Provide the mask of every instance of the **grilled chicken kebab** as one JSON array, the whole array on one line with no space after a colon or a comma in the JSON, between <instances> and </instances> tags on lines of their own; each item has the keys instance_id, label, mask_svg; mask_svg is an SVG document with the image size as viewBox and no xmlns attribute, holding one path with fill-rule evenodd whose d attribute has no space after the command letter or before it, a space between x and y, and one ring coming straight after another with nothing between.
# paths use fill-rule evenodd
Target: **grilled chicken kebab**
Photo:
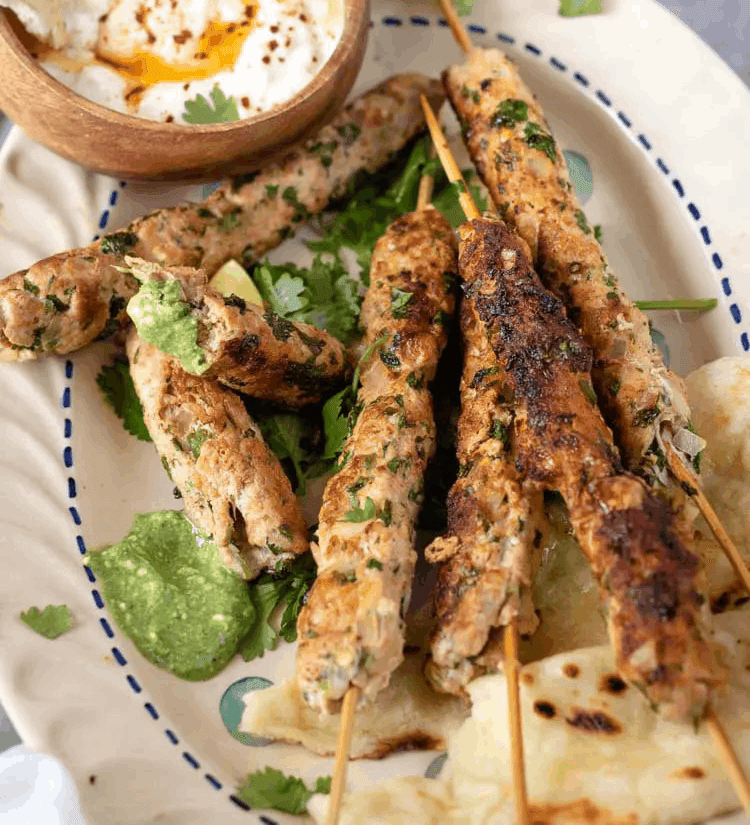
<instances>
[{"instance_id":1,"label":"grilled chicken kebab","mask_svg":"<svg viewBox=\"0 0 750 825\"><path fill-rule=\"evenodd\" d=\"M647 479L652 487L675 496L674 508L681 508L679 485L668 483L662 439L667 437L689 460L702 449L703 441L690 432L690 412L681 380L667 369L650 338L648 319L625 295L586 219L575 194L564 158L545 120L542 109L519 75L517 67L498 50L475 48L463 65L449 67L443 74L444 86L460 121L468 150L501 216L530 246L535 267L544 283L565 301L569 316L594 352L592 381L605 418L611 426L626 467ZM657 478L671 489L654 485Z\"/></svg>"},{"instance_id":2,"label":"grilled chicken kebab","mask_svg":"<svg viewBox=\"0 0 750 825\"><path fill-rule=\"evenodd\" d=\"M526 482L516 468L514 438L514 400L511 384L488 342L486 331L471 301L462 301L460 313L464 363L461 384L461 412L457 427L456 448L460 473L447 499L448 527L446 535L435 540L426 550L427 560L439 564L435 602L437 623L431 642L431 658L425 670L430 681L439 691L461 693L469 682L487 668L481 659L495 628L507 625L516 616L520 633L532 633L538 623L531 599L531 585L540 561L546 527L541 489Z\"/></svg>"},{"instance_id":3,"label":"grilled chicken kebab","mask_svg":"<svg viewBox=\"0 0 750 825\"><path fill-rule=\"evenodd\" d=\"M423 495L423 475L436 443L431 394L428 388L448 336L447 324L455 307L451 287L456 271L456 244L450 224L430 206L396 219L375 246L368 289L360 315L367 346L377 350L363 365L358 405L362 408L342 452L341 469L327 482L319 520L318 543L312 546L319 572L298 621L297 676L303 698L313 709L324 712L336 709L351 684L362 688L364 698L371 699L389 682L390 675L403 659L404 614L410 598L415 561L415 523Z\"/></svg>"},{"instance_id":4,"label":"grilled chicken kebab","mask_svg":"<svg viewBox=\"0 0 750 825\"><path fill-rule=\"evenodd\" d=\"M343 345L331 335L309 324L289 321L268 310L233 295L226 297L208 285L205 272L187 267L166 267L126 256L125 263L141 282L156 282L177 292L183 312L195 319L201 363L189 372L216 379L223 384L253 397L274 402L290 408L297 408L322 400L342 383L347 365ZM162 295L153 296L139 293L128 303L128 312L144 338L149 319L159 312ZM163 300L174 301L173 294Z\"/></svg>"},{"instance_id":5,"label":"grilled chicken kebab","mask_svg":"<svg viewBox=\"0 0 750 825\"><path fill-rule=\"evenodd\" d=\"M294 231L295 227L323 209L333 199L345 195L361 174L382 168L426 126L418 97L424 92L438 106L444 98L439 83L418 74L396 75L345 107L317 135L279 164L235 179L223 185L203 201L159 210L135 221L131 225L88 246L49 257L0 281L0 360L18 361L71 352L115 331L126 320L125 305L138 289L138 281L117 269L126 254L165 265L201 268L211 276L225 261L234 258L250 265Z\"/></svg>"},{"instance_id":6,"label":"grilled chicken kebab","mask_svg":"<svg viewBox=\"0 0 750 825\"><path fill-rule=\"evenodd\" d=\"M143 341L134 329L128 334L127 349L133 382L144 411L144 420L165 468L182 495L186 515L195 526L215 541L225 563L245 579L253 579L264 570L272 570L308 549L306 522L289 482L277 458L266 445L257 424L251 419L239 397L210 378L194 376L184 371L176 360Z\"/></svg>"},{"instance_id":7,"label":"grilled chicken kebab","mask_svg":"<svg viewBox=\"0 0 750 825\"><path fill-rule=\"evenodd\" d=\"M526 245L499 220L481 219L464 224L459 231L459 268L466 294L485 325L491 346L507 375L515 400L515 441L517 466L526 477L563 494L578 541L607 597L611 638L619 671L664 714L675 719L698 719L725 676L712 654L703 620L708 608L698 586L700 561L684 546L668 503L653 493L643 480L622 470L612 436L600 414L590 378L592 353L580 333L566 316L562 302L543 287L530 262Z\"/></svg>"}]
</instances>

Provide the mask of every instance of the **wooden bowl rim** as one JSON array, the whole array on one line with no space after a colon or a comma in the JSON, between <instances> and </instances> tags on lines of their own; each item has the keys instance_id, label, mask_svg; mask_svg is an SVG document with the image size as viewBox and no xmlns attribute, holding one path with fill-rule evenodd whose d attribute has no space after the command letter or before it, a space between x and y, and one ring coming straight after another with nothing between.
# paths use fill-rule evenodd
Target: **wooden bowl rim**
<instances>
[{"instance_id":1,"label":"wooden bowl rim","mask_svg":"<svg viewBox=\"0 0 750 825\"><path fill-rule=\"evenodd\" d=\"M230 134L272 121L288 113L318 92L356 49L359 30L369 22L365 19L369 6L369 0L343 0L344 25L337 45L330 57L308 84L287 101L276 104L267 111L235 121L215 124L193 124L152 120L122 113L89 100L75 92L45 71L23 45L10 25L5 8L0 7L0 37L6 41L27 70L42 84L59 96L63 104L68 104L113 127L141 131L144 136L168 133L185 135Z\"/></svg>"}]
</instances>

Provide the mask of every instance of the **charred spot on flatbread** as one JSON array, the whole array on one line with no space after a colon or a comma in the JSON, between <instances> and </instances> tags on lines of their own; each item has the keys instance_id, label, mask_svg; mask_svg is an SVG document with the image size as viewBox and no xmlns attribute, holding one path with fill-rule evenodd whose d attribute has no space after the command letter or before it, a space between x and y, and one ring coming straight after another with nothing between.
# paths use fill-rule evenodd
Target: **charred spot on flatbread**
<instances>
[{"instance_id":1,"label":"charred spot on flatbread","mask_svg":"<svg viewBox=\"0 0 750 825\"><path fill-rule=\"evenodd\" d=\"M385 738L378 742L376 749L367 758L380 759L392 754L413 751L446 750L446 741L441 737L436 737L420 731L413 731L391 738Z\"/></svg>"},{"instance_id":2,"label":"charred spot on flatbread","mask_svg":"<svg viewBox=\"0 0 750 825\"><path fill-rule=\"evenodd\" d=\"M570 678L577 678L580 673L580 668L574 663L568 663L564 665L563 670L564 675Z\"/></svg>"},{"instance_id":3,"label":"charred spot on flatbread","mask_svg":"<svg viewBox=\"0 0 750 825\"><path fill-rule=\"evenodd\" d=\"M726 610L730 603L731 598L729 592L723 592L720 596L712 601L711 608L712 613L717 614L723 613Z\"/></svg>"},{"instance_id":4,"label":"charred spot on flatbread","mask_svg":"<svg viewBox=\"0 0 750 825\"><path fill-rule=\"evenodd\" d=\"M542 805L531 805L529 811L531 825L560 825L574 822L583 825L636 825L638 817L635 813L623 816L617 816L612 811L599 807L587 799L580 799L573 802L557 805L552 804Z\"/></svg>"},{"instance_id":5,"label":"charred spot on flatbread","mask_svg":"<svg viewBox=\"0 0 750 825\"><path fill-rule=\"evenodd\" d=\"M566 722L573 727L579 730L590 733L610 735L614 735L622 733L622 727L619 722L607 714L600 710L585 710L574 707L572 717L566 717Z\"/></svg>"},{"instance_id":6,"label":"charred spot on flatbread","mask_svg":"<svg viewBox=\"0 0 750 825\"><path fill-rule=\"evenodd\" d=\"M705 778L706 774L705 770L699 767L693 766L687 766L689 767L682 768L675 772L674 776L681 779L686 779L697 780Z\"/></svg>"},{"instance_id":7,"label":"charred spot on flatbread","mask_svg":"<svg viewBox=\"0 0 750 825\"><path fill-rule=\"evenodd\" d=\"M542 700L539 700L534 703L534 711L541 716L550 719L555 717L557 712L555 706L550 702Z\"/></svg>"},{"instance_id":8,"label":"charred spot on flatbread","mask_svg":"<svg viewBox=\"0 0 750 825\"><path fill-rule=\"evenodd\" d=\"M617 695L624 693L627 689L627 683L622 679L618 673L613 673L609 674L605 674L600 681L600 691Z\"/></svg>"},{"instance_id":9,"label":"charred spot on flatbread","mask_svg":"<svg viewBox=\"0 0 750 825\"><path fill-rule=\"evenodd\" d=\"M533 686L535 681L532 673L528 672L523 672L520 677L521 681L525 684L529 686Z\"/></svg>"}]
</instances>

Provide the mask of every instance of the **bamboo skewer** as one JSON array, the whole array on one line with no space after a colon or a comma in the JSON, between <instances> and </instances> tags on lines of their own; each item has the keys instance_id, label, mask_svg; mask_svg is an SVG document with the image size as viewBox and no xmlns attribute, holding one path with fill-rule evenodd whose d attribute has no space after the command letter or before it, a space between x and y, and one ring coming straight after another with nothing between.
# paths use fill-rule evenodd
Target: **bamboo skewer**
<instances>
[{"instance_id":1,"label":"bamboo skewer","mask_svg":"<svg viewBox=\"0 0 750 825\"><path fill-rule=\"evenodd\" d=\"M354 725L355 713L361 690L356 686L350 686L344 698L342 708L340 729L329 800L329 807L326 825L337 825L339 818L345 784Z\"/></svg>"},{"instance_id":2,"label":"bamboo skewer","mask_svg":"<svg viewBox=\"0 0 750 825\"><path fill-rule=\"evenodd\" d=\"M467 219L480 218L480 213L471 196L458 166L447 143L446 139L426 96L420 95L421 102L434 147L449 180L459 186L459 200Z\"/></svg>"},{"instance_id":3,"label":"bamboo skewer","mask_svg":"<svg viewBox=\"0 0 750 825\"><path fill-rule=\"evenodd\" d=\"M671 444L665 443L669 468L678 481L688 486L690 494L694 499L738 577L750 594L750 572L701 489L698 479L688 470ZM707 726L714 739L717 749L734 788L746 812L750 815L750 783L713 708L709 706L705 718ZM471 218L479 216L452 156L444 136L424 96L420 99L439 155L450 180L462 180L461 204L466 215ZM467 31L458 17L451 0L440 0L440 4L453 35L466 55L470 55L474 49ZM457 173L456 179L450 176Z\"/></svg>"},{"instance_id":4,"label":"bamboo skewer","mask_svg":"<svg viewBox=\"0 0 750 825\"><path fill-rule=\"evenodd\" d=\"M508 698L509 724L509 734L511 750L514 806L516 811L516 825L528 825L530 818L526 788L519 686L518 635L517 621L514 616L504 628L505 670ZM479 218L480 213L469 192L459 168L448 145L442 130L425 96L421 95L421 103L432 139L439 158L449 180L459 187L459 198L463 211L469 220Z\"/></svg>"},{"instance_id":5,"label":"bamboo skewer","mask_svg":"<svg viewBox=\"0 0 750 825\"><path fill-rule=\"evenodd\" d=\"M516 814L516 822L520 825L526 825L530 822L525 773L522 727L522 714L520 704L519 679L520 663L518 659L518 638L517 617L512 617L504 629L505 671L508 696L509 725L512 765L513 791Z\"/></svg>"},{"instance_id":6,"label":"bamboo skewer","mask_svg":"<svg viewBox=\"0 0 750 825\"><path fill-rule=\"evenodd\" d=\"M690 486L695 492L691 493L713 533L746 589L750 594L750 572L701 489L698 479L687 469L672 446L667 443L667 457L670 470L679 481ZM464 190L461 194L461 204L467 217L480 217L475 207L441 130L439 139L433 133L433 138L442 163L448 174L456 174L460 180ZM456 13L451 0L439 0L454 37L467 55L471 53L473 49L468 33ZM436 120L430 109L430 114L437 130L440 130ZM472 215L468 210L467 206L474 211ZM422 104L425 109L424 98Z\"/></svg>"},{"instance_id":7,"label":"bamboo skewer","mask_svg":"<svg viewBox=\"0 0 750 825\"><path fill-rule=\"evenodd\" d=\"M698 507L731 564L737 576L742 582L750 595L750 572L707 498L701 489L699 480L696 475L689 470L682 461L671 443L665 442L669 468L688 494L694 499Z\"/></svg>"},{"instance_id":8,"label":"bamboo skewer","mask_svg":"<svg viewBox=\"0 0 750 825\"><path fill-rule=\"evenodd\" d=\"M343 700L340 728L329 799L329 805L326 825L338 825L345 784L352 738L353 734L356 708L361 694L360 688L353 685L348 688ZM430 174L424 174L420 181L416 208L418 212L426 207L431 201L434 185L434 176Z\"/></svg>"},{"instance_id":9,"label":"bamboo skewer","mask_svg":"<svg viewBox=\"0 0 750 825\"><path fill-rule=\"evenodd\" d=\"M706 713L705 722L714 740L715 745L720 755L723 764L729 776L733 787L741 802L746 813L750 814L750 785L744 771L720 721L712 707Z\"/></svg>"},{"instance_id":10,"label":"bamboo skewer","mask_svg":"<svg viewBox=\"0 0 750 825\"><path fill-rule=\"evenodd\" d=\"M474 48L467 31L460 19L453 4L452 0L440 0L441 7L449 27L455 39L463 51L468 55Z\"/></svg>"}]
</instances>

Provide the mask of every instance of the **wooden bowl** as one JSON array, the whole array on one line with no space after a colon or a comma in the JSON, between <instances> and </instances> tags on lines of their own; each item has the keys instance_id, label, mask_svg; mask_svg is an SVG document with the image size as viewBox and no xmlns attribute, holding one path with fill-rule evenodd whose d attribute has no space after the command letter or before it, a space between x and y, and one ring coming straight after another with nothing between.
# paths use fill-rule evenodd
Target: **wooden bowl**
<instances>
[{"instance_id":1,"label":"wooden bowl","mask_svg":"<svg viewBox=\"0 0 750 825\"><path fill-rule=\"evenodd\" d=\"M17 35L13 15L0 8L0 69L4 77L0 87L0 108L32 138L62 156L92 170L124 180L214 181L230 175L250 171L284 154L331 118L343 103L355 81L363 60L369 24L369 0L341 0L344 12L343 34L334 52L312 81L290 100L256 116L229 123L198 125L158 122L122 114L84 99L48 75L28 52Z\"/></svg>"}]
</instances>

